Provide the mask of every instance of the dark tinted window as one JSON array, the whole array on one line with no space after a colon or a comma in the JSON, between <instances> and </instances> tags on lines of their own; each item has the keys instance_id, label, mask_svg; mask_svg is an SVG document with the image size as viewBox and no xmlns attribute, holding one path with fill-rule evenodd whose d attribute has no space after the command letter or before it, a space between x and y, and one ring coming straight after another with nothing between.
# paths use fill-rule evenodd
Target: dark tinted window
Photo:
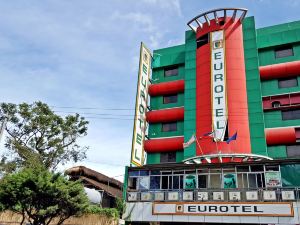
<instances>
[{"instance_id":1,"label":"dark tinted window","mask_svg":"<svg viewBox=\"0 0 300 225\"><path fill-rule=\"evenodd\" d=\"M283 47L282 47L275 49L275 58L281 58L291 56L295 55L293 54L293 50L292 46L285 46Z\"/></svg>"},{"instance_id":2,"label":"dark tinted window","mask_svg":"<svg viewBox=\"0 0 300 225\"><path fill-rule=\"evenodd\" d=\"M173 123L163 123L162 126L162 131L165 132L173 131L177 131L177 123L175 122L171 122Z\"/></svg>"},{"instance_id":3,"label":"dark tinted window","mask_svg":"<svg viewBox=\"0 0 300 225\"><path fill-rule=\"evenodd\" d=\"M209 33L206 34L197 39L197 48L198 48L208 43L209 41Z\"/></svg>"},{"instance_id":4,"label":"dark tinted window","mask_svg":"<svg viewBox=\"0 0 300 225\"><path fill-rule=\"evenodd\" d=\"M198 188L207 188L207 175L198 175Z\"/></svg>"},{"instance_id":5,"label":"dark tinted window","mask_svg":"<svg viewBox=\"0 0 300 225\"><path fill-rule=\"evenodd\" d=\"M300 157L300 145L291 145L286 147L287 149L287 156L290 157Z\"/></svg>"},{"instance_id":6,"label":"dark tinted window","mask_svg":"<svg viewBox=\"0 0 300 225\"><path fill-rule=\"evenodd\" d=\"M300 119L300 109L292 109L294 110L282 111L282 119L285 120L291 120Z\"/></svg>"},{"instance_id":7,"label":"dark tinted window","mask_svg":"<svg viewBox=\"0 0 300 225\"><path fill-rule=\"evenodd\" d=\"M176 152L169 152L165 153L161 153L160 163L161 161L161 163L172 162L176 162Z\"/></svg>"},{"instance_id":8,"label":"dark tinted window","mask_svg":"<svg viewBox=\"0 0 300 225\"><path fill-rule=\"evenodd\" d=\"M288 78L284 79L279 79L278 82L278 87L281 88L285 88L294 87L298 86L298 83L297 78Z\"/></svg>"},{"instance_id":9,"label":"dark tinted window","mask_svg":"<svg viewBox=\"0 0 300 225\"><path fill-rule=\"evenodd\" d=\"M160 176L150 176L150 189L160 189Z\"/></svg>"},{"instance_id":10,"label":"dark tinted window","mask_svg":"<svg viewBox=\"0 0 300 225\"><path fill-rule=\"evenodd\" d=\"M166 68L164 71L164 75L165 77L176 76L178 75L178 67L173 67L169 68Z\"/></svg>"},{"instance_id":11,"label":"dark tinted window","mask_svg":"<svg viewBox=\"0 0 300 225\"><path fill-rule=\"evenodd\" d=\"M163 96L163 102L164 104L175 103L178 101L178 95L176 94L177 95L173 95Z\"/></svg>"}]
</instances>

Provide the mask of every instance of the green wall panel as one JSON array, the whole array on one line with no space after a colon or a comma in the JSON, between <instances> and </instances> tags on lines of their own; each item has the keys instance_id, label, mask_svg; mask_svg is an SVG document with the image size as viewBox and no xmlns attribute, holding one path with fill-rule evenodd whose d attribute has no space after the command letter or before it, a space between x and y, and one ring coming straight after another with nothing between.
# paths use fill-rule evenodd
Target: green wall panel
<instances>
[{"instance_id":1,"label":"green wall panel","mask_svg":"<svg viewBox=\"0 0 300 225\"><path fill-rule=\"evenodd\" d=\"M265 48L273 46L280 45L288 43L296 42L300 40L300 21L296 21L294 22L281 24L273 26L257 29L257 44L258 48Z\"/></svg>"},{"instance_id":2,"label":"green wall panel","mask_svg":"<svg viewBox=\"0 0 300 225\"><path fill-rule=\"evenodd\" d=\"M182 162L183 158L183 151L177 151L176 154L176 162L178 163Z\"/></svg>"},{"instance_id":3,"label":"green wall panel","mask_svg":"<svg viewBox=\"0 0 300 225\"><path fill-rule=\"evenodd\" d=\"M285 158L287 157L286 151L286 147L285 145L282 145L278 146L268 146L268 149L269 157L276 159Z\"/></svg>"},{"instance_id":4,"label":"green wall panel","mask_svg":"<svg viewBox=\"0 0 300 225\"><path fill-rule=\"evenodd\" d=\"M196 42L195 33L192 31L187 31L185 34L185 55L186 53L185 62L185 93L184 98L185 106L184 129L184 139L186 143L196 131ZM196 155L196 147L194 143L188 147L184 149L182 160Z\"/></svg>"},{"instance_id":5,"label":"green wall panel","mask_svg":"<svg viewBox=\"0 0 300 225\"><path fill-rule=\"evenodd\" d=\"M259 70L258 59L258 52L253 50L257 49L255 24L254 17L249 17L243 20L243 25L244 47L244 51L246 74L246 80L247 90L248 104L249 122L250 128L251 146L251 150L253 154L267 155L267 149L264 130L264 117L262 107L261 89L260 82Z\"/></svg>"},{"instance_id":6,"label":"green wall panel","mask_svg":"<svg viewBox=\"0 0 300 225\"><path fill-rule=\"evenodd\" d=\"M300 172L299 174L300 168L300 164L294 164L292 165L281 165L280 170L281 168L281 173L282 183L283 187L299 187L300 185Z\"/></svg>"},{"instance_id":7,"label":"green wall panel","mask_svg":"<svg viewBox=\"0 0 300 225\"><path fill-rule=\"evenodd\" d=\"M260 66L262 66L274 64L283 63L292 61L296 61L300 60L300 44L299 42L293 44L293 51L294 55L292 56L285 57L281 58L275 58L275 54L274 49L276 48L273 48L259 49L259 60Z\"/></svg>"},{"instance_id":8,"label":"green wall panel","mask_svg":"<svg viewBox=\"0 0 300 225\"><path fill-rule=\"evenodd\" d=\"M160 159L161 155L160 153L148 153L147 156L147 164L158 164L160 163ZM177 163L182 162L183 158L183 151L177 151L176 154L176 161Z\"/></svg>"},{"instance_id":9,"label":"green wall panel","mask_svg":"<svg viewBox=\"0 0 300 225\"><path fill-rule=\"evenodd\" d=\"M147 164L156 164L160 163L160 153L147 153Z\"/></svg>"},{"instance_id":10,"label":"green wall panel","mask_svg":"<svg viewBox=\"0 0 300 225\"><path fill-rule=\"evenodd\" d=\"M281 110L277 110L275 111L269 111L264 113L265 123L265 127L268 128L282 127L291 126L299 126L300 124L300 120L282 120Z\"/></svg>"},{"instance_id":11,"label":"green wall panel","mask_svg":"<svg viewBox=\"0 0 300 225\"><path fill-rule=\"evenodd\" d=\"M148 135L150 139L153 138L164 137L179 136L183 136L183 132L184 128L183 121L178 121L177 124L177 131L166 132L162 132L162 123L159 123L151 124L151 126L149 126Z\"/></svg>"},{"instance_id":12,"label":"green wall panel","mask_svg":"<svg viewBox=\"0 0 300 225\"><path fill-rule=\"evenodd\" d=\"M152 83L158 83L172 81L179 80L183 80L185 76L185 71L183 63L178 66L179 71L177 76L173 76L165 77L164 74L164 68L154 69L152 71Z\"/></svg>"},{"instance_id":13,"label":"green wall panel","mask_svg":"<svg viewBox=\"0 0 300 225\"><path fill-rule=\"evenodd\" d=\"M179 46L175 46L161 49L155 50L153 52L153 61L152 65L153 69L158 69L156 68L164 67L172 65L181 64L185 62L185 45L177 45Z\"/></svg>"},{"instance_id":14,"label":"green wall panel","mask_svg":"<svg viewBox=\"0 0 300 225\"><path fill-rule=\"evenodd\" d=\"M295 92L300 92L300 76L297 77L298 82L298 86L289 88L279 88L278 85L278 80L276 79L272 80L264 81L261 82L262 92L263 96L270 96L274 95L290 93Z\"/></svg>"}]
</instances>

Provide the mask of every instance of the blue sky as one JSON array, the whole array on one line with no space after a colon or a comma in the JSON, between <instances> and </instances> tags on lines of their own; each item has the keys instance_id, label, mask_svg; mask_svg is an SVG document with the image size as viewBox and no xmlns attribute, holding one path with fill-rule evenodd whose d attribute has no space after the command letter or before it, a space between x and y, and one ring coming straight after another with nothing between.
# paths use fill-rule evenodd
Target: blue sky
<instances>
[{"instance_id":1,"label":"blue sky","mask_svg":"<svg viewBox=\"0 0 300 225\"><path fill-rule=\"evenodd\" d=\"M184 31L188 29L185 23L195 16L210 9L225 7L244 7L249 9L248 16L255 16L257 28L293 21L300 20L300 0L290 0L182 0L113 0L109 1L89 0L85 1L79 0L43 0L16 0L6 1L2 0L0 4L1 11L0 22L0 102L10 102L14 103L29 102L40 100L50 105L58 114L65 115L69 112L78 112L87 118L90 122L88 136L81 140L80 144L89 146L88 157L84 162L78 163L112 176L123 174L124 168L129 162L131 147L134 105L136 89L139 47L142 40L151 50L184 43Z\"/></svg>"}]
</instances>

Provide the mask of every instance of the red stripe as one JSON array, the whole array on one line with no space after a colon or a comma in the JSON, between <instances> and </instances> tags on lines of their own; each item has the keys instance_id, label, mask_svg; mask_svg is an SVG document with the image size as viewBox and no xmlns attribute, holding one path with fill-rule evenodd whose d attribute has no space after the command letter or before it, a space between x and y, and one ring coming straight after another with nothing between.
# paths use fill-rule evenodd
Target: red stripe
<instances>
[{"instance_id":1,"label":"red stripe","mask_svg":"<svg viewBox=\"0 0 300 225\"><path fill-rule=\"evenodd\" d=\"M151 84L149 87L149 95L151 96L155 96L173 94L180 93L184 92L184 84L185 86L184 80L176 80L178 81L165 82L157 84Z\"/></svg>"},{"instance_id":2,"label":"red stripe","mask_svg":"<svg viewBox=\"0 0 300 225\"><path fill-rule=\"evenodd\" d=\"M215 154L220 151L223 153L251 153L251 149L249 123L248 112L247 98L246 79L244 57L243 38L242 26L238 20L233 21L228 17L226 24L222 27L225 31L226 61L226 74L228 117L229 136L232 136L236 131L238 134L238 139L227 144L226 142L213 142L212 139L202 139L200 142L201 149L197 145L197 155L208 154ZM203 134L212 130L211 93L211 61L210 48L209 43L197 49L196 56L196 110L196 131L197 137L203 136ZM210 24L211 25L198 30L197 37L201 36L208 32L216 31L222 29L213 19Z\"/></svg>"},{"instance_id":3,"label":"red stripe","mask_svg":"<svg viewBox=\"0 0 300 225\"><path fill-rule=\"evenodd\" d=\"M275 79L285 77L291 77L300 75L300 61L295 61L291 62L277 64L264 66L262 66L259 68L260 74L260 78L263 80Z\"/></svg>"},{"instance_id":4,"label":"red stripe","mask_svg":"<svg viewBox=\"0 0 300 225\"><path fill-rule=\"evenodd\" d=\"M265 129L266 139L267 145L279 145L292 144L296 143L296 135L295 128L293 127L280 127L282 128L277 128Z\"/></svg>"},{"instance_id":5,"label":"red stripe","mask_svg":"<svg viewBox=\"0 0 300 225\"><path fill-rule=\"evenodd\" d=\"M144 145L144 150L149 153L167 152L172 151L179 151L183 150L184 137L176 137L174 138L169 138L157 139L145 140Z\"/></svg>"},{"instance_id":6,"label":"red stripe","mask_svg":"<svg viewBox=\"0 0 300 225\"><path fill-rule=\"evenodd\" d=\"M168 122L177 121L182 121L184 118L184 108L182 107L183 108L178 108L166 109L160 110L150 111L146 113L146 118L147 122L152 123Z\"/></svg>"}]
</instances>

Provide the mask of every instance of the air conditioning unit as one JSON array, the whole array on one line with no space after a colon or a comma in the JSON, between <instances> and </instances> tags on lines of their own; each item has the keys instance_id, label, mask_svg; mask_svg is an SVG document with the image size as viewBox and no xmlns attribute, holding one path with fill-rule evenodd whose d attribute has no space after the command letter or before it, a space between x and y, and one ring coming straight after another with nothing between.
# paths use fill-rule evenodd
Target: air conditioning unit
<instances>
[{"instance_id":1,"label":"air conditioning unit","mask_svg":"<svg viewBox=\"0 0 300 225\"><path fill-rule=\"evenodd\" d=\"M263 199L266 200L270 201L275 200L276 200L276 192L274 191L263 191Z\"/></svg>"},{"instance_id":2,"label":"air conditioning unit","mask_svg":"<svg viewBox=\"0 0 300 225\"><path fill-rule=\"evenodd\" d=\"M247 191L246 194L246 200L255 201L253 200L258 200L258 192L256 191Z\"/></svg>"},{"instance_id":3,"label":"air conditioning unit","mask_svg":"<svg viewBox=\"0 0 300 225\"><path fill-rule=\"evenodd\" d=\"M175 201L179 200L179 193L177 192L168 192L167 197L168 195L168 200L171 201Z\"/></svg>"},{"instance_id":4,"label":"air conditioning unit","mask_svg":"<svg viewBox=\"0 0 300 225\"><path fill-rule=\"evenodd\" d=\"M130 201L137 201L137 199L138 193L136 192L128 192L127 195L127 200Z\"/></svg>"},{"instance_id":5,"label":"air conditioning unit","mask_svg":"<svg viewBox=\"0 0 300 225\"><path fill-rule=\"evenodd\" d=\"M164 193L162 192L156 192L154 195L154 200L157 201L163 201L164 199Z\"/></svg>"},{"instance_id":6,"label":"air conditioning unit","mask_svg":"<svg viewBox=\"0 0 300 225\"><path fill-rule=\"evenodd\" d=\"M141 195L141 201L151 201L152 199L152 194L149 192L142 192Z\"/></svg>"},{"instance_id":7,"label":"air conditioning unit","mask_svg":"<svg viewBox=\"0 0 300 225\"><path fill-rule=\"evenodd\" d=\"M220 201L224 200L224 192L213 192L213 200L218 201Z\"/></svg>"},{"instance_id":8,"label":"air conditioning unit","mask_svg":"<svg viewBox=\"0 0 300 225\"><path fill-rule=\"evenodd\" d=\"M294 191L283 191L281 192L282 198L282 200L295 200L295 195Z\"/></svg>"},{"instance_id":9,"label":"air conditioning unit","mask_svg":"<svg viewBox=\"0 0 300 225\"><path fill-rule=\"evenodd\" d=\"M200 201L208 201L208 192L197 192L197 200Z\"/></svg>"},{"instance_id":10,"label":"air conditioning unit","mask_svg":"<svg viewBox=\"0 0 300 225\"><path fill-rule=\"evenodd\" d=\"M183 200L185 201L189 200L193 200L194 199L193 194L193 192L191 191L187 191L183 192Z\"/></svg>"},{"instance_id":11,"label":"air conditioning unit","mask_svg":"<svg viewBox=\"0 0 300 225\"><path fill-rule=\"evenodd\" d=\"M241 193L239 192L229 192L229 200L233 201L237 201L241 200Z\"/></svg>"}]
</instances>

